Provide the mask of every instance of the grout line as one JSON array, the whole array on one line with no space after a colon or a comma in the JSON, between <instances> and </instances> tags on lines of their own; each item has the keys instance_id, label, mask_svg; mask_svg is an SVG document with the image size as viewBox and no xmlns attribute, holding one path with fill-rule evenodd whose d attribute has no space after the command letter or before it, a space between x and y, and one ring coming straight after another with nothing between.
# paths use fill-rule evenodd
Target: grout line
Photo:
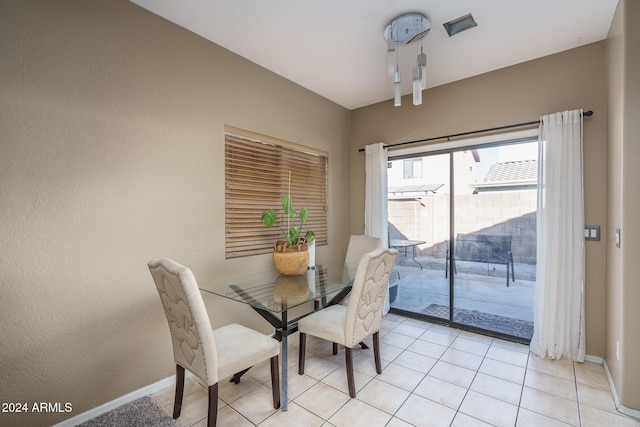
<instances>
[{"instance_id":1,"label":"grout line","mask_svg":"<svg viewBox=\"0 0 640 427\"><path fill-rule=\"evenodd\" d=\"M520 417L520 413L522 401L524 393L525 384L528 372L529 361L531 356L531 352L527 353L527 362L525 366L525 371L520 391L520 396L518 400L518 402L516 414L516 426Z\"/></svg>"},{"instance_id":2,"label":"grout line","mask_svg":"<svg viewBox=\"0 0 640 427\"><path fill-rule=\"evenodd\" d=\"M574 379L574 384L576 395L576 400L578 412L578 425L582 427L582 421L581 408L578 390L578 386L577 375L576 371L575 362L572 362L572 367Z\"/></svg>"}]
</instances>

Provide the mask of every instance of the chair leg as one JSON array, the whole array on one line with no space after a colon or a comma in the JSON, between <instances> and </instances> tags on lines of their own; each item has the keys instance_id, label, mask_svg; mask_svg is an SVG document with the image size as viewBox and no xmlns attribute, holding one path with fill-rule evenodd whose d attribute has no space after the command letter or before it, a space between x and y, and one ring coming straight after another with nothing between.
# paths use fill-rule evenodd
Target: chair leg
<instances>
[{"instance_id":1,"label":"chair leg","mask_svg":"<svg viewBox=\"0 0 640 427\"><path fill-rule=\"evenodd\" d=\"M299 335L299 375L303 375L304 373L305 362L306 344L306 334L301 332Z\"/></svg>"},{"instance_id":2,"label":"chair leg","mask_svg":"<svg viewBox=\"0 0 640 427\"><path fill-rule=\"evenodd\" d=\"M332 351L333 355L337 355L338 351L338 344L334 342L332 344Z\"/></svg>"},{"instance_id":3,"label":"chair leg","mask_svg":"<svg viewBox=\"0 0 640 427\"><path fill-rule=\"evenodd\" d=\"M180 416L184 390L185 368L179 365L176 365L176 382L174 404L173 419L176 419Z\"/></svg>"},{"instance_id":4,"label":"chair leg","mask_svg":"<svg viewBox=\"0 0 640 427\"><path fill-rule=\"evenodd\" d=\"M510 266L508 262L506 265L507 274L506 272L506 286L509 287Z\"/></svg>"},{"instance_id":5,"label":"chair leg","mask_svg":"<svg viewBox=\"0 0 640 427\"><path fill-rule=\"evenodd\" d=\"M271 373L272 393L274 408L277 409L280 407L280 388L279 373L278 360L279 360L278 356L275 356L270 359Z\"/></svg>"},{"instance_id":6,"label":"chair leg","mask_svg":"<svg viewBox=\"0 0 640 427\"><path fill-rule=\"evenodd\" d=\"M209 402L208 415L208 420L207 427L216 427L217 420L218 398L218 383L208 387L208 394L209 394L208 398Z\"/></svg>"},{"instance_id":7,"label":"chair leg","mask_svg":"<svg viewBox=\"0 0 640 427\"><path fill-rule=\"evenodd\" d=\"M382 370L380 354L379 333L379 330L378 332L373 333L374 358L375 359L376 371L378 374L382 374Z\"/></svg>"},{"instance_id":8,"label":"chair leg","mask_svg":"<svg viewBox=\"0 0 640 427\"><path fill-rule=\"evenodd\" d=\"M348 386L349 390L349 394L351 398L355 398L356 396L354 378L353 362L352 355L352 349L348 347L345 347L345 354L346 366Z\"/></svg>"}]
</instances>

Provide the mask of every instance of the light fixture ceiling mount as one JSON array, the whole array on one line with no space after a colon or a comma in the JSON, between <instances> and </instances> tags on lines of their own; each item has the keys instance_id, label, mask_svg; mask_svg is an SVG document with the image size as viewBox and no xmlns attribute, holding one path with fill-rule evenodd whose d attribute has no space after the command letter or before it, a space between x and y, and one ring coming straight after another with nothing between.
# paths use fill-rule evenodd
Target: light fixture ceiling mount
<instances>
[{"instance_id":1,"label":"light fixture ceiling mount","mask_svg":"<svg viewBox=\"0 0 640 427\"><path fill-rule=\"evenodd\" d=\"M394 88L394 106L401 106L401 75L398 62L398 47L405 46L420 41L420 51L417 56L416 61L416 65L413 69L412 73L413 81L413 101L414 105L420 105L422 102L422 91L426 86L426 56L423 51L422 44L422 40L428 33L431 28L431 23L425 15L420 13L407 13L394 18L386 27L384 31L384 35L387 42L387 70L389 75L393 76Z\"/></svg>"},{"instance_id":2,"label":"light fixture ceiling mount","mask_svg":"<svg viewBox=\"0 0 640 427\"><path fill-rule=\"evenodd\" d=\"M431 23L425 15L420 13L406 13L395 18L386 26L384 34L386 39L392 38L398 44L403 45L407 45L423 38L428 33L431 28Z\"/></svg>"}]
</instances>

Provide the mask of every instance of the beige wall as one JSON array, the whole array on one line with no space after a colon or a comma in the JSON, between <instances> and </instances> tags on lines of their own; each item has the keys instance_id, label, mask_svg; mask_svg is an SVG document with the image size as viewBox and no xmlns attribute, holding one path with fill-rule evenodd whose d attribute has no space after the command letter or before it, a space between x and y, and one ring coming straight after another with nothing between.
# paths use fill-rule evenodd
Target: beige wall
<instances>
[{"instance_id":1,"label":"beige wall","mask_svg":"<svg viewBox=\"0 0 640 427\"><path fill-rule=\"evenodd\" d=\"M624 407L640 411L640 372L638 361L640 350L640 312L637 307L640 300L640 265L637 258L640 253L640 229L639 225L640 199L637 192L640 187L640 171L637 166L640 155L640 124L638 120L640 115L640 54L638 47L640 32L636 24L640 16L640 5L637 1L620 0L607 40L608 87L610 108L609 113L607 187L608 196L607 229L609 237L607 241L607 320L606 362L614 382L620 403ZM615 248L615 229L621 229L621 248Z\"/></svg>"},{"instance_id":2,"label":"beige wall","mask_svg":"<svg viewBox=\"0 0 640 427\"><path fill-rule=\"evenodd\" d=\"M174 374L169 334L161 305L146 264L152 258L170 257L191 267L200 281L241 271L267 269L271 262L269 255L231 261L224 260L224 194L223 125L228 124L329 151L330 180L329 247L318 247L318 257L343 256L347 244L349 199L348 188L350 112L126 1L33 1L0 2L0 133L0 291L0 326L3 335L0 350L0 402L71 402L74 412L57 414L0 415L0 425L50 425ZM239 321L268 333L269 326L248 307L223 303L213 296L207 300L213 322Z\"/></svg>"},{"instance_id":3,"label":"beige wall","mask_svg":"<svg viewBox=\"0 0 640 427\"><path fill-rule=\"evenodd\" d=\"M581 108L594 111L594 115L584 121L585 208L587 224L601 225L604 231L600 242L586 242L586 308L587 354L605 357L605 242L608 236L604 227L606 220L606 145L607 99L605 71L605 42L599 42L425 91L422 106L413 106L409 97L404 97L402 106L397 108L389 101L355 110L352 116L351 163L351 232L362 232L364 199L364 155L357 149L374 142L394 143L535 120L545 114L571 109Z\"/></svg>"}]
</instances>

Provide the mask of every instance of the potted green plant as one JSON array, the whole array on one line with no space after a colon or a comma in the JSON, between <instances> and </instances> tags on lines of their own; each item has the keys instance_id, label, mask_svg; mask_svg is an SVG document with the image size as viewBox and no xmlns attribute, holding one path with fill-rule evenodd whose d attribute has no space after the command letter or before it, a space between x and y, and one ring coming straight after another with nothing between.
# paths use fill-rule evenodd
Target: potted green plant
<instances>
[{"instance_id":1,"label":"potted green plant","mask_svg":"<svg viewBox=\"0 0 640 427\"><path fill-rule=\"evenodd\" d=\"M308 243L315 238L315 234L312 230L303 231L303 226L309 216L309 210L303 206L299 211L294 210L291 196L287 194L281 197L283 213L282 212L280 219L274 209L263 211L261 219L264 225L268 227L278 226L281 231L281 235L279 239L274 242L273 252L274 266L279 273L285 275L294 275L303 274L306 270L309 262L308 247Z\"/></svg>"}]
</instances>

